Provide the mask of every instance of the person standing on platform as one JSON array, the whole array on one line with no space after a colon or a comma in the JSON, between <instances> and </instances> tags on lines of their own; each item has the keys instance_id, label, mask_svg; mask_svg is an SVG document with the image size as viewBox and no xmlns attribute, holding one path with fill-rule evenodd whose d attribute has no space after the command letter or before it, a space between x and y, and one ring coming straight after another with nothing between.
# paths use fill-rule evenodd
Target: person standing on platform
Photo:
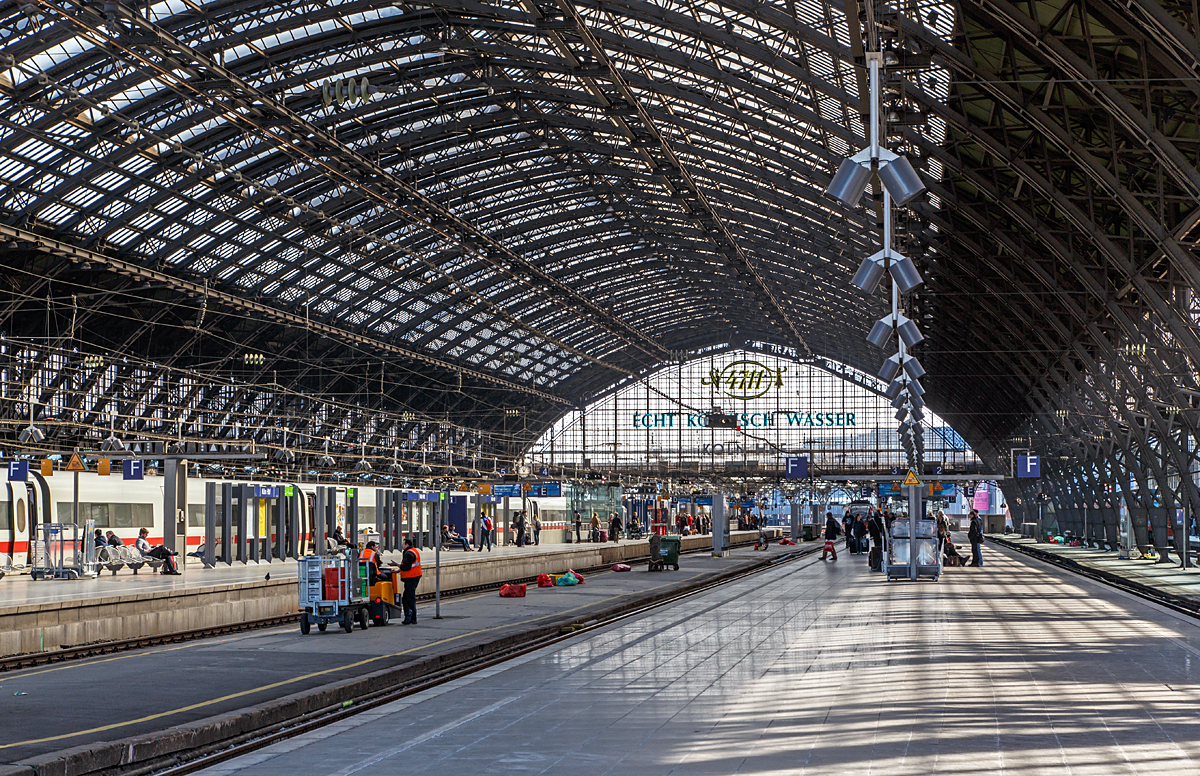
<instances>
[{"instance_id":1,"label":"person standing on platform","mask_svg":"<svg viewBox=\"0 0 1200 776\"><path fill-rule=\"evenodd\" d=\"M821 558L822 560L826 560L827 554L832 553L832 558L835 562L837 558L836 548L834 543L841 530L837 522L831 512L827 512L827 519L825 529L825 542Z\"/></svg>"},{"instance_id":2,"label":"person standing on platform","mask_svg":"<svg viewBox=\"0 0 1200 776\"><path fill-rule=\"evenodd\" d=\"M515 541L516 546L523 547L525 539L526 519L525 511L518 512L514 522Z\"/></svg>"},{"instance_id":3,"label":"person standing on platform","mask_svg":"<svg viewBox=\"0 0 1200 776\"><path fill-rule=\"evenodd\" d=\"M532 528L533 534L533 542L535 546L540 546L540 541L541 523L539 515L535 514L533 518Z\"/></svg>"},{"instance_id":4,"label":"person standing on platform","mask_svg":"<svg viewBox=\"0 0 1200 776\"><path fill-rule=\"evenodd\" d=\"M620 537L621 527L621 521L616 512L610 514L609 530L610 534L609 539L613 542L618 542Z\"/></svg>"},{"instance_id":5,"label":"person standing on platform","mask_svg":"<svg viewBox=\"0 0 1200 776\"><path fill-rule=\"evenodd\" d=\"M938 544L938 551L942 554L944 546L950 535L948 524L943 511L939 510L937 514L937 524L936 524Z\"/></svg>"},{"instance_id":6,"label":"person standing on platform","mask_svg":"<svg viewBox=\"0 0 1200 776\"><path fill-rule=\"evenodd\" d=\"M485 515L480 522L480 529L479 546L477 551L482 552L485 544L489 553L492 549L492 532L494 528L494 521L490 515Z\"/></svg>"},{"instance_id":7,"label":"person standing on platform","mask_svg":"<svg viewBox=\"0 0 1200 776\"><path fill-rule=\"evenodd\" d=\"M983 563L981 548L983 540L983 530L982 521L977 510L972 509L970 513L970 523L968 533L968 538L972 547L972 559L971 566L982 567Z\"/></svg>"},{"instance_id":8,"label":"person standing on platform","mask_svg":"<svg viewBox=\"0 0 1200 776\"><path fill-rule=\"evenodd\" d=\"M404 614L403 624L416 624L417 620L416 611L416 591L422 574L420 553L414 546L411 537L406 537L404 543L404 551L399 568L399 574L403 584L402 603Z\"/></svg>"},{"instance_id":9,"label":"person standing on platform","mask_svg":"<svg viewBox=\"0 0 1200 776\"><path fill-rule=\"evenodd\" d=\"M582 519L579 510L574 510L574 525L576 537L576 544L582 543L581 535L582 523Z\"/></svg>"},{"instance_id":10,"label":"person standing on platform","mask_svg":"<svg viewBox=\"0 0 1200 776\"><path fill-rule=\"evenodd\" d=\"M593 512L590 522L590 537L592 543L599 543L600 520L597 513Z\"/></svg>"}]
</instances>

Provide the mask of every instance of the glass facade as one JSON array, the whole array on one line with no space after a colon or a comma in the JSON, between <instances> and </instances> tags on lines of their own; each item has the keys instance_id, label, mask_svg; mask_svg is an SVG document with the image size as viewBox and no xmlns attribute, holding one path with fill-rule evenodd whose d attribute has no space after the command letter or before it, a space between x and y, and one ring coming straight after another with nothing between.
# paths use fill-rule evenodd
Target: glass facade
<instances>
[{"instance_id":1,"label":"glass facade","mask_svg":"<svg viewBox=\"0 0 1200 776\"><path fill-rule=\"evenodd\" d=\"M905 465L892 406L880 393L885 386L873 378L837 364L836 375L828 362L809 362L748 350L725 350L661 369L644 379L618 387L584 408L561 417L531 448L526 458L530 464L592 469L659 476L691 472L782 475L786 456L808 455L812 475L877 471ZM976 468L980 462L961 437L936 416L926 413L926 462L952 471ZM710 412L732 416L733 428L714 428L707 425Z\"/></svg>"}]
</instances>

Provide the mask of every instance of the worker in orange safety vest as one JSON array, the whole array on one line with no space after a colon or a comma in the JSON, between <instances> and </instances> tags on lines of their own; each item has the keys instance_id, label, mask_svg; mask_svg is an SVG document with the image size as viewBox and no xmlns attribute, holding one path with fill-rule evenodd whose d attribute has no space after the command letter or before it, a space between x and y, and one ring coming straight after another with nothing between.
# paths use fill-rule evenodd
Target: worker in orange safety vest
<instances>
[{"instance_id":1,"label":"worker in orange safety vest","mask_svg":"<svg viewBox=\"0 0 1200 776\"><path fill-rule=\"evenodd\" d=\"M404 613L402 624L416 624L416 590L421 578L421 559L419 551L415 548L411 537L406 537L404 543L405 548L399 568L400 576L404 586L402 597L402 606Z\"/></svg>"}]
</instances>

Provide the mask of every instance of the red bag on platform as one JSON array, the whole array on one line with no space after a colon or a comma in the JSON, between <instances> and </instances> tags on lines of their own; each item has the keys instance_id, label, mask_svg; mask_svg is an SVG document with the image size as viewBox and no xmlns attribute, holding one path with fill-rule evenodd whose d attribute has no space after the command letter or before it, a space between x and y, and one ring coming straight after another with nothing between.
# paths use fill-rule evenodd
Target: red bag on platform
<instances>
[{"instance_id":1,"label":"red bag on platform","mask_svg":"<svg viewBox=\"0 0 1200 776\"><path fill-rule=\"evenodd\" d=\"M543 573L538 575L537 580L537 585L539 588L554 587L554 583L552 579L548 574Z\"/></svg>"},{"instance_id":2,"label":"red bag on platform","mask_svg":"<svg viewBox=\"0 0 1200 776\"><path fill-rule=\"evenodd\" d=\"M617 563L612 566L611 570L615 572L624 572L631 571L631 566L621 563Z\"/></svg>"},{"instance_id":3,"label":"red bag on platform","mask_svg":"<svg viewBox=\"0 0 1200 776\"><path fill-rule=\"evenodd\" d=\"M584 577L580 574L572 569L568 569L568 572L572 573L577 579L579 585L584 585L585 583Z\"/></svg>"},{"instance_id":4,"label":"red bag on platform","mask_svg":"<svg viewBox=\"0 0 1200 776\"><path fill-rule=\"evenodd\" d=\"M503 584L499 592L500 597L507 597L511 598L524 597L526 596L526 584Z\"/></svg>"}]
</instances>

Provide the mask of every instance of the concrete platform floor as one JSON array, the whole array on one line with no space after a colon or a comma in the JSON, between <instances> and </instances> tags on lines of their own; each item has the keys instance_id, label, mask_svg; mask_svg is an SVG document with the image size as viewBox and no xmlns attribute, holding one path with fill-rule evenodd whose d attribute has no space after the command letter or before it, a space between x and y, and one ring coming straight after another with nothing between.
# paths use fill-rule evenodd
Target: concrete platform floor
<instances>
[{"instance_id":1,"label":"concrete platform floor","mask_svg":"<svg viewBox=\"0 0 1200 776\"><path fill-rule=\"evenodd\" d=\"M272 579L295 579L299 563L293 560L275 560L269 563L236 563L231 566L219 565L215 568L205 568L198 558L187 558L187 564L180 576L166 576L154 573L146 566L135 575L128 569L119 570L116 575L106 571L95 579L34 581L26 574L10 574L0 581L0 608L60 601L77 601L83 598L99 598L261 581L268 572ZM553 553L577 547L591 547L589 543L577 545L543 543L537 546L498 546L490 553L467 553L458 549L441 552L441 563L451 564L481 557ZM422 556L427 568L432 566L432 551L424 550ZM385 559L399 561L401 552L384 553ZM632 543L622 539L621 544Z\"/></svg>"},{"instance_id":2,"label":"concrete platform floor","mask_svg":"<svg viewBox=\"0 0 1200 776\"><path fill-rule=\"evenodd\" d=\"M294 693L472 645L488 643L500 637L608 608L637 597L690 583L798 548L773 546L767 553L738 548L728 558L716 559L706 554L683 555L679 571L649 574L642 565L629 572L588 575L582 587L545 589L529 588L525 599L500 599L495 591L448 598L442 602L442 620L432 620L433 603L419 605L419 624L415 627L393 624L348 634L335 628L302 636L297 627L273 628L0 674L0 763L13 763L35 755L92 742L122 739L240 709ZM534 552L510 547L509 552Z\"/></svg>"},{"instance_id":3,"label":"concrete platform floor","mask_svg":"<svg viewBox=\"0 0 1200 776\"><path fill-rule=\"evenodd\" d=\"M1029 546L1078 563L1085 567L1114 573L1140 583L1174 594L1200 599L1200 569L1193 568L1185 569L1180 567L1177 553L1172 552L1173 563L1158 563L1153 560L1121 560L1116 552L1107 552L1099 549L1043 543L1013 535L992 537L1021 546Z\"/></svg>"},{"instance_id":4,"label":"concrete platform floor","mask_svg":"<svg viewBox=\"0 0 1200 776\"><path fill-rule=\"evenodd\" d=\"M639 619L624 622L210 769L207 776L349 776L356 773L451 774L609 774L695 776L702 774L1103 774L1195 774L1200 771L1200 622L989 543L983 568L950 568L939 582L888 582L867 570L865 557L844 555L836 562L800 562L737 582Z\"/></svg>"}]
</instances>

